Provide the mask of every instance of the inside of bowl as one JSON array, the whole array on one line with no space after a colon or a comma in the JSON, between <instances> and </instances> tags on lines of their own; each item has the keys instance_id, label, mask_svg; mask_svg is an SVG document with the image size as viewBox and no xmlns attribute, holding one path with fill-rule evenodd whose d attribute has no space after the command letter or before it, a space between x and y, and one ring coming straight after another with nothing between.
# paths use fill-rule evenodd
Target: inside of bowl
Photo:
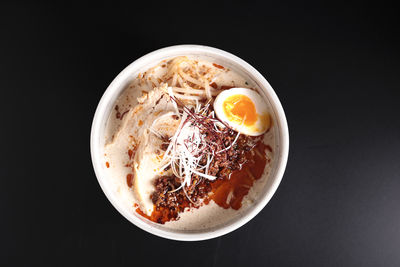
<instances>
[{"instance_id":1,"label":"inside of bowl","mask_svg":"<svg viewBox=\"0 0 400 267\"><path fill-rule=\"evenodd\" d=\"M193 56L197 56L232 69L253 83L260 94L268 105L273 124L270 130L270 134L273 135L274 140L273 145L273 157L270 163L270 170L258 181L254 184L253 188L257 188L256 197L252 198L248 204L236 211L220 209L219 214L213 214L211 217L206 215L198 217L189 224L184 227L179 226L175 227L171 224L167 223L163 225L152 222L139 215L135 210L133 205L134 199L131 192L126 184L125 179L122 180L118 179L107 170L105 162L101 165L103 170L101 177L103 190L116 207L132 222L147 226L153 229L174 234L183 234L206 233L217 231L239 223L244 218L252 217L266 204L276 189L276 172L281 160L281 143L282 139L281 134L281 122L278 116L277 108L272 96L269 93L272 89L269 84L259 80L256 74L233 60L214 53L206 53L203 51L196 52L192 51L190 53L183 51L173 54L165 55L161 55L135 65L131 65L121 73L119 79L116 79L106 92L109 96L103 112L103 122L101 126L98 143L100 155L105 154L102 150L106 141L107 131L107 123L115 103L117 99L132 80L136 78L137 74L144 71L148 68L157 64L162 60L184 55ZM213 224L208 222L211 220L216 222Z\"/></svg>"}]
</instances>

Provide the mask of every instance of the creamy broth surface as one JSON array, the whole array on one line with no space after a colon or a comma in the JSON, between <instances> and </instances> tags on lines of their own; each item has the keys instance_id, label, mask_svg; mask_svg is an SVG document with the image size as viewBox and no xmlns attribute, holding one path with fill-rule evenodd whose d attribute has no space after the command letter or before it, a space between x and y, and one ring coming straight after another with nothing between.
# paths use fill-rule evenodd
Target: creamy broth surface
<instances>
[{"instance_id":1,"label":"creamy broth surface","mask_svg":"<svg viewBox=\"0 0 400 267\"><path fill-rule=\"evenodd\" d=\"M135 117L134 111L138 104L138 99L149 93L153 88L140 80L136 77L132 77L132 81L122 93L116 102L107 122L105 131L104 168L107 174L108 184L119 198L131 212L140 217L136 210L138 203L146 203L151 206L151 199L138 199L138 195L127 185L127 176L132 172L131 168L126 166L130 160L129 150L132 149L132 140L143 134L147 127L146 120L147 116L153 116L158 113L145 114ZM238 210L221 208L212 200L206 205L195 208L188 209L181 213L178 220L169 221L159 226L175 230L185 230L194 231L212 228L227 223L245 212L257 199L263 191L271 170L275 163L274 154L278 149L275 138L277 129L274 125L274 112L270 110L272 125L268 132L264 135L264 143L270 147L272 151L266 150L267 157L270 161L266 165L261 179L256 180L242 202L242 207ZM217 84L232 87L252 88L258 91L257 85L243 74L237 72L224 66L226 70L218 74L214 81ZM170 136L173 135L178 124L172 120L167 120L159 123L159 129ZM162 76L167 70L164 62L161 62L149 70L156 76ZM189 56L190 59L195 59L201 64L212 66L214 62L211 58ZM173 110L172 105L163 102L159 109L160 114ZM146 158L146 169L152 173L156 167L157 163L152 163L152 159ZM129 123L138 123L143 120L143 125L131 133ZM155 189L150 181L141 187L149 192ZM149 145L158 142L157 139L147 140ZM172 127L164 127L170 124Z\"/></svg>"}]
</instances>

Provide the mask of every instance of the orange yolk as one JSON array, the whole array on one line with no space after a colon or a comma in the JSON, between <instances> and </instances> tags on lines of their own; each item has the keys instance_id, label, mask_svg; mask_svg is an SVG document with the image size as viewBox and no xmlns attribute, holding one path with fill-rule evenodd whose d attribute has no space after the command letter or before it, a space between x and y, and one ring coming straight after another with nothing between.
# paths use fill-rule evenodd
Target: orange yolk
<instances>
[{"instance_id":1,"label":"orange yolk","mask_svg":"<svg viewBox=\"0 0 400 267\"><path fill-rule=\"evenodd\" d=\"M258 117L254 103L252 102L250 98L244 95L236 94L238 95L233 95L226 98L223 103L223 110L228 120L235 123L239 124L243 124L246 126L250 126L255 124L258 118Z\"/></svg>"}]
</instances>

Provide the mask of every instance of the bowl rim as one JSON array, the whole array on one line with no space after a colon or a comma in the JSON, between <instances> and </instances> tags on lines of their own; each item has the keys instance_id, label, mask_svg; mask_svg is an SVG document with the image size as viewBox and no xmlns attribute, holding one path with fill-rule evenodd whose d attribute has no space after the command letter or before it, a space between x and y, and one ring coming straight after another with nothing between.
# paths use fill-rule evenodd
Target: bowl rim
<instances>
[{"instance_id":1,"label":"bowl rim","mask_svg":"<svg viewBox=\"0 0 400 267\"><path fill-rule=\"evenodd\" d=\"M100 100L95 112L92 124L90 138L90 149L92 162L95 174L99 184L102 190L115 209L129 221L141 229L157 236L169 239L181 241L197 241L215 238L231 232L241 227L255 217L268 203L276 191L282 179L287 163L289 148L289 135L286 117L282 106L275 92L265 78L252 66L240 58L230 53L217 48L201 45L191 45L175 45L159 49L149 53L132 62L117 75L107 88ZM281 151L279 159L279 163L276 167L275 176L272 184L265 194L261 196L258 202L249 210L245 216L239 218L235 221L214 231L189 233L179 233L166 231L152 226L148 224L136 217L127 210L118 204L117 198L107 186L103 180L105 179L105 173L101 171L102 167L100 148L97 144L101 137L100 134L105 118L107 107L117 92L121 92L124 89L120 89L126 79L139 69L140 65L154 58L153 62L162 55L172 54L178 51L184 53L201 53L217 55L222 57L240 66L251 74L256 82L262 85L274 105L276 114L280 125L280 147Z\"/></svg>"}]
</instances>

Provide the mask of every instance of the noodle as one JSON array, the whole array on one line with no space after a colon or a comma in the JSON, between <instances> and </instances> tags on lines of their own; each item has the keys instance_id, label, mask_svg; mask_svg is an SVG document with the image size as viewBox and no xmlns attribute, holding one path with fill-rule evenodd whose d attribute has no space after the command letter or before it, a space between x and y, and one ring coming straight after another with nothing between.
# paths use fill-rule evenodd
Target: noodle
<instances>
[{"instance_id":1,"label":"noodle","mask_svg":"<svg viewBox=\"0 0 400 267\"><path fill-rule=\"evenodd\" d=\"M205 95L205 92L202 90L198 89L186 88L176 87L172 87L172 88L175 92L184 93L188 93L198 95Z\"/></svg>"},{"instance_id":2,"label":"noodle","mask_svg":"<svg viewBox=\"0 0 400 267\"><path fill-rule=\"evenodd\" d=\"M156 75L155 70L159 70L160 65L155 66L146 72L138 75L142 84L143 82L149 91L156 87L161 87L165 85L172 87L173 92L175 93L177 98L184 100L202 100L207 99L209 100L220 92L209 86L222 71L225 71L212 66L200 65L198 61L189 59L188 57L182 56L173 59L167 62L163 62L167 68L161 75Z\"/></svg>"}]
</instances>

